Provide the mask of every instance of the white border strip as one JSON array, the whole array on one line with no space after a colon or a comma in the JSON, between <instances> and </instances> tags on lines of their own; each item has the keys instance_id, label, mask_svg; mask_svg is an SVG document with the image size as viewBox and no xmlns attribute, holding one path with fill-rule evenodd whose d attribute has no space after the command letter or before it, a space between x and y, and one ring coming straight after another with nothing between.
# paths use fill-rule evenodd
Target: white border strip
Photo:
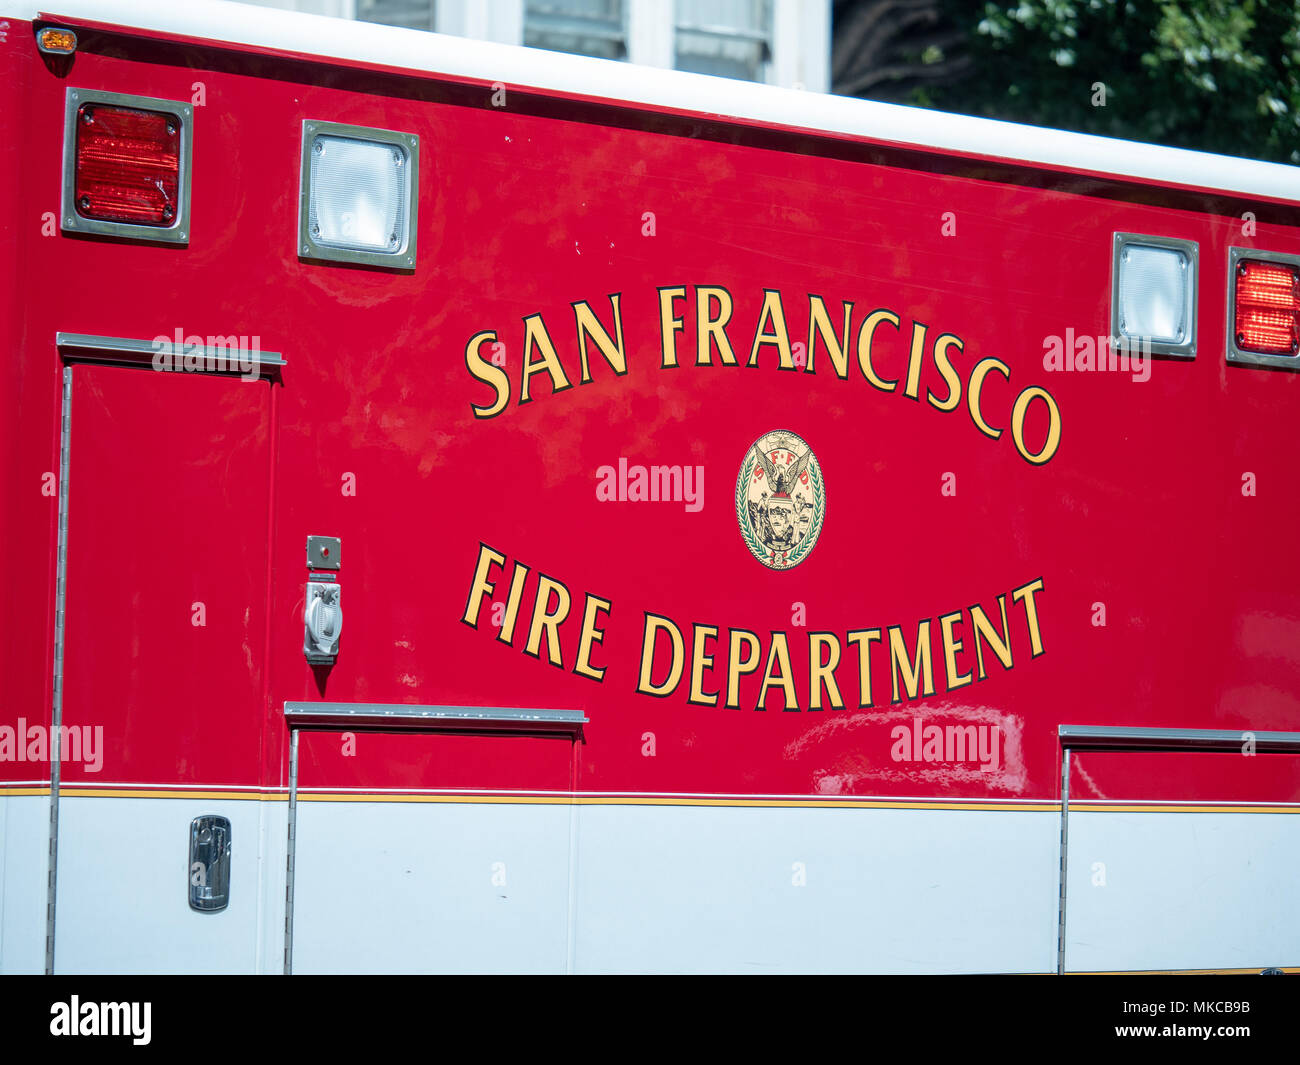
<instances>
[{"instance_id":1,"label":"white border strip","mask_svg":"<svg viewBox=\"0 0 1300 1065\"><path fill-rule=\"evenodd\" d=\"M793 90L314 15L214 0L47 0L61 16L159 32L461 77L803 129L1165 183L1300 203L1300 168L842 97ZM41 8L19 0L0 0L10 17L32 20Z\"/></svg>"}]
</instances>

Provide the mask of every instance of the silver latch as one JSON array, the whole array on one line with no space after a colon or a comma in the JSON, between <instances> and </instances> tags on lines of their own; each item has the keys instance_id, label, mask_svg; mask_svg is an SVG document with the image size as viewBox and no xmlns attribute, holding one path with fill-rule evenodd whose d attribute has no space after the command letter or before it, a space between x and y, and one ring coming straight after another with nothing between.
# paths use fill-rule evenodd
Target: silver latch
<instances>
[{"instance_id":1,"label":"silver latch","mask_svg":"<svg viewBox=\"0 0 1300 1065\"><path fill-rule=\"evenodd\" d=\"M189 858L189 904L192 909L203 912L217 912L225 909L229 903L230 869L232 846L232 835L229 819L218 815L204 815L192 820L190 831Z\"/></svg>"},{"instance_id":2,"label":"silver latch","mask_svg":"<svg viewBox=\"0 0 1300 1065\"><path fill-rule=\"evenodd\" d=\"M304 655L310 664L333 664L337 657L342 619L338 578L335 574L341 567L341 541L339 537L308 535L306 544L307 564L309 570L304 607Z\"/></svg>"},{"instance_id":3,"label":"silver latch","mask_svg":"<svg viewBox=\"0 0 1300 1065\"><path fill-rule=\"evenodd\" d=\"M332 664L338 655L339 637L342 622L340 598L341 589L337 583L320 581L309 581L306 585L304 651L307 661L314 664Z\"/></svg>"}]
</instances>

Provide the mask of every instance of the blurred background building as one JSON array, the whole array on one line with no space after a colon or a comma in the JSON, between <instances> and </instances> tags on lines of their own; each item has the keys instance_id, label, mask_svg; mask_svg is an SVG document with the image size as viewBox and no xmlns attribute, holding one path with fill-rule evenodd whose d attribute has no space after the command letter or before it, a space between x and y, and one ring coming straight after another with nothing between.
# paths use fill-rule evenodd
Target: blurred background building
<instances>
[{"instance_id":1,"label":"blurred background building","mask_svg":"<svg viewBox=\"0 0 1300 1065\"><path fill-rule=\"evenodd\" d=\"M1215 152L1300 164L1300 0L1168 0L1164 2L1034 0L244 0L271 6L726 77Z\"/></svg>"},{"instance_id":2,"label":"blurred background building","mask_svg":"<svg viewBox=\"0 0 1300 1065\"><path fill-rule=\"evenodd\" d=\"M270 6L512 44L823 92L830 89L830 36L831 0L244 0Z\"/></svg>"}]
</instances>

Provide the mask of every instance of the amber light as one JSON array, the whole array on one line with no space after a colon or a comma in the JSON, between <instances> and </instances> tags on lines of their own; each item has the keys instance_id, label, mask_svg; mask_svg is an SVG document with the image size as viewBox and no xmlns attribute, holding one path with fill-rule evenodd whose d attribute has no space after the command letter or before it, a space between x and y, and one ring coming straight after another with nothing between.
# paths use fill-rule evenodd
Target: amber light
<instances>
[{"instance_id":1,"label":"amber light","mask_svg":"<svg viewBox=\"0 0 1300 1065\"><path fill-rule=\"evenodd\" d=\"M1239 263L1235 291L1235 332L1237 345L1240 349L1257 353L1292 355L1300 351L1300 269L1291 266L1249 260Z\"/></svg>"},{"instance_id":2,"label":"amber light","mask_svg":"<svg viewBox=\"0 0 1300 1065\"><path fill-rule=\"evenodd\" d=\"M78 214L90 219L165 227L175 224L180 182L180 121L175 115L86 102L77 111L76 164L74 202Z\"/></svg>"},{"instance_id":3,"label":"amber light","mask_svg":"<svg viewBox=\"0 0 1300 1065\"><path fill-rule=\"evenodd\" d=\"M76 51L77 39L75 32L67 29L53 28L46 28L39 31L37 35L37 43L39 51L49 54L70 54Z\"/></svg>"}]
</instances>

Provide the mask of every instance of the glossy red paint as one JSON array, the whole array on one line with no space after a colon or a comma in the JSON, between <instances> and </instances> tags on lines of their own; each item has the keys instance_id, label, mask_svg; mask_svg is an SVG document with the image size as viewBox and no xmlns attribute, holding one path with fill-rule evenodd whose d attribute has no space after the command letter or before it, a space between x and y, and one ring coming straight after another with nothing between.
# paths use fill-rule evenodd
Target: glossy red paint
<instances>
[{"instance_id":1,"label":"glossy red paint","mask_svg":"<svg viewBox=\"0 0 1300 1065\"><path fill-rule=\"evenodd\" d=\"M573 738L565 735L536 736L516 735L302 732L299 747L299 788L305 793L327 789L368 792L380 781L385 789L402 789L418 795L434 789L464 793L529 792L563 796L573 790Z\"/></svg>"},{"instance_id":2,"label":"glossy red paint","mask_svg":"<svg viewBox=\"0 0 1300 1065\"><path fill-rule=\"evenodd\" d=\"M512 90L511 107L493 108L488 88L180 41L88 31L69 70L52 69L26 44L3 52L3 192L12 205L0 270L6 271L4 500L6 718L48 719L52 697L57 499L41 494L43 474L58 470L61 371L54 331L145 339L172 332L256 335L289 363L276 383L73 367L65 723L104 724L106 761L96 780L67 765L71 781L284 787L287 783L286 699L579 708L588 714L570 786L538 771L530 744L482 739L482 775L404 761L403 737L382 740L385 759L323 770L323 786L530 789L594 792L1043 800L1059 794L1059 723L1294 731L1300 715L1300 562L1287 545L1298 497L1292 426L1300 377L1224 364L1228 246L1300 254L1294 205L1259 204L1257 232L1242 235L1242 199L1022 168L1023 184L971 158L623 107ZM193 227L187 247L41 233L44 212L58 212L64 91L69 85L186 101L204 84L194 123ZM420 135L419 263L411 273L303 261L295 250L301 124L306 118L399 130ZM1046 372L1044 338L1109 332L1111 235L1120 230L1199 242L1198 353L1193 361L1155 359L1146 382L1117 372ZM690 704L690 670L666 699L636 693L646 612L693 624L789 635L801 711L755 710L759 673L740 683L740 710ZM887 307L901 322L879 332L872 365L883 380L906 380L912 323L958 336L963 403L943 413L944 380L927 356L916 399L870 386L852 358L844 381L818 349L813 372L782 370L773 346L747 367L766 289L780 291L792 341L807 343L810 293L824 298L834 323ZM793 430L815 450L825 479L826 517L818 545L796 569L776 573L751 556L736 525L735 479L750 443L772 429ZM847 647L838 676L850 709L809 711L805 633L901 627L910 650L925 619L934 630L936 695L892 704L887 657L873 659L873 707L859 710L856 659ZM467 341L495 330L517 395L526 315L542 315L573 388L554 394L539 374L531 402L476 419L493 394L466 371ZM303 544L309 533L341 536L344 628L338 664L315 672L302 658ZM531 567L513 647L463 619L481 543ZM627 462L703 467L704 505L598 501L598 468ZM976 668L968 608L978 603L1000 626L997 597L1007 597L1013 668L986 653L987 679L947 692L939 618L964 611L959 672ZM998 765L894 760L895 732L916 723L998 728ZM1007 430L1015 397L1031 385L1050 391L1061 414L1060 450L1042 467L1024 460ZM522 654L538 572L568 587L576 615L561 627L562 667ZM694 299L698 286L724 287L735 302L728 333L741 365L695 365ZM607 328L619 292L628 373L619 377L595 353L582 385L571 303L586 300ZM592 681L573 672L585 594L611 603ZM678 367L661 369L659 287L686 287ZM982 410L1001 438L981 434L964 403L972 367L992 356L1008 368L987 378ZM1233 792L1234 801L1300 801L1289 777ZM1218 799L1219 777L1200 761L1179 798ZM1039 656L1015 590L1038 580ZM1041 403L1028 418L1031 448L1046 432ZM33 780L31 766L0 763L4 780Z\"/></svg>"},{"instance_id":3,"label":"glossy red paint","mask_svg":"<svg viewBox=\"0 0 1300 1065\"><path fill-rule=\"evenodd\" d=\"M66 764L62 776L67 785L108 781L160 781L190 784L250 784L266 722L257 713L264 666L266 575L260 540L266 526L269 463L269 385L124 367L79 365L74 368L70 522L63 724L76 728L103 726L103 764L95 771L83 761Z\"/></svg>"},{"instance_id":4,"label":"glossy red paint","mask_svg":"<svg viewBox=\"0 0 1300 1065\"><path fill-rule=\"evenodd\" d=\"M1214 802L1252 804L1291 803L1300 785L1300 760L1293 755L1261 753L1246 755L1239 751L1209 752L1118 752L1076 751L1071 753L1071 809L1099 805L1105 807L1126 802L1141 805L1153 802L1194 805L1197 801L1213 798ZM1207 780L1213 780L1212 788L1207 787Z\"/></svg>"}]
</instances>

